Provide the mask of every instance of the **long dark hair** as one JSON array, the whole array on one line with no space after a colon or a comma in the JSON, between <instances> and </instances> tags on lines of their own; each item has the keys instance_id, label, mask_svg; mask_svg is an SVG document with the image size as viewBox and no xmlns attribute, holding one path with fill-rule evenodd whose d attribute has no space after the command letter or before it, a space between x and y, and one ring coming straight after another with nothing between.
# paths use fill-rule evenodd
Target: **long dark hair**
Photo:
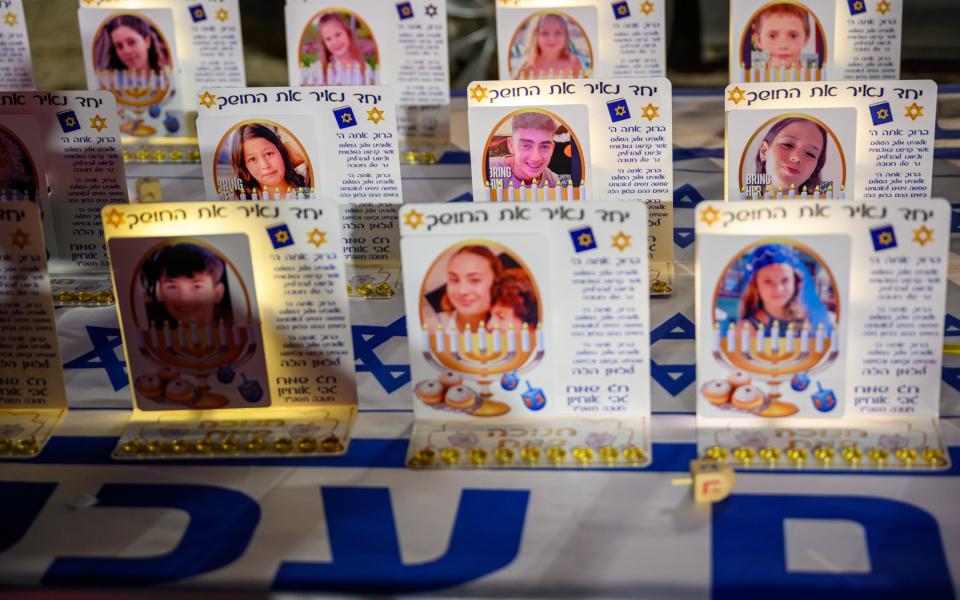
<instances>
[{"instance_id":1,"label":"long dark hair","mask_svg":"<svg viewBox=\"0 0 960 600\"><path fill-rule=\"evenodd\" d=\"M821 184L821 171L826 161L827 147L827 133L824 127L812 120L804 117L789 117L779 121L772 126L762 140L768 147L768 151L777 135L790 124L798 122L804 122L814 125L821 134L822 141L821 150L815 168L808 179L802 183L796 190L797 194L805 187L808 193L812 193ZM757 175L766 173L765 160L761 159L761 155L758 149L755 161ZM764 184L764 192L767 184Z\"/></svg>"},{"instance_id":2,"label":"long dark hair","mask_svg":"<svg viewBox=\"0 0 960 600\"><path fill-rule=\"evenodd\" d=\"M133 15L120 15L110 20L103 28L110 41L109 46L109 58L108 69L122 71L127 70L127 66L119 57L114 46L111 33L120 26L124 26L134 30L142 37L150 41L148 52L148 63L151 70L158 73L162 71L160 50L158 50L159 39L151 27L145 20Z\"/></svg>"},{"instance_id":3,"label":"long dark hair","mask_svg":"<svg viewBox=\"0 0 960 600\"><path fill-rule=\"evenodd\" d=\"M248 170L244 159L243 142L257 138L265 139L276 147L284 163L284 179L291 188L308 188L307 178L297 172L286 147L274 128L260 123L249 123L239 127L233 141L231 149L231 159L233 168L241 180L245 193L248 194L263 189Z\"/></svg>"}]
</instances>

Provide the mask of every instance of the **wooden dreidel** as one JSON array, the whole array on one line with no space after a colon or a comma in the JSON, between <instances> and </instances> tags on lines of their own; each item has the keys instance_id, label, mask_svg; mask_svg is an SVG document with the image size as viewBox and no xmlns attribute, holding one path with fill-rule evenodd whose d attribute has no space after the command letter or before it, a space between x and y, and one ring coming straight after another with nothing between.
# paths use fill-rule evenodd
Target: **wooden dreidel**
<instances>
[{"instance_id":1,"label":"wooden dreidel","mask_svg":"<svg viewBox=\"0 0 960 600\"><path fill-rule=\"evenodd\" d=\"M707 458L690 461L690 477L672 479L673 485L692 485L695 503L713 503L721 501L729 496L735 486L735 474L731 465L724 464L714 459Z\"/></svg>"}]
</instances>

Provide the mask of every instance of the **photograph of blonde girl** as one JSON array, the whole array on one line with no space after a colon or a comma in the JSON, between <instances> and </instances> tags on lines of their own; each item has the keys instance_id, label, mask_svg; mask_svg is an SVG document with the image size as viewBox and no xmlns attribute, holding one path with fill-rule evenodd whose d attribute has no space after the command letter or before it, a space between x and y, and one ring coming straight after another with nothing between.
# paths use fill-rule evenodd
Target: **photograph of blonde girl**
<instances>
[{"instance_id":1,"label":"photograph of blonde girl","mask_svg":"<svg viewBox=\"0 0 960 600\"><path fill-rule=\"evenodd\" d=\"M517 330L521 326L536 327L539 322L540 304L534 281L520 261L508 252L495 246L479 243L449 248L440 255L425 276L421 301L421 318L423 326L433 330L439 325L445 329L454 328L461 332L469 328L476 332L482 322L488 330L501 328Z\"/></svg>"},{"instance_id":2,"label":"photograph of blonde girl","mask_svg":"<svg viewBox=\"0 0 960 600\"><path fill-rule=\"evenodd\" d=\"M304 68L301 85L358 85L376 82L380 63L376 41L370 28L359 16L352 12L339 9L332 11L324 11L312 18L304 30L300 46L300 65Z\"/></svg>"},{"instance_id":3,"label":"photograph of blonde girl","mask_svg":"<svg viewBox=\"0 0 960 600\"><path fill-rule=\"evenodd\" d=\"M298 191L310 190L313 185L313 172L304 147L292 133L278 125L265 122L248 122L240 125L228 132L221 141L214 174L218 193L231 192L238 199L250 199L268 194L275 199L294 197Z\"/></svg>"},{"instance_id":4,"label":"photograph of blonde girl","mask_svg":"<svg viewBox=\"0 0 960 600\"><path fill-rule=\"evenodd\" d=\"M515 79L536 79L552 77L561 78L583 78L589 76L592 65L592 53L589 41L585 31L571 16L558 12L543 12L535 14L524 21L514 34L510 57L511 73Z\"/></svg>"}]
</instances>

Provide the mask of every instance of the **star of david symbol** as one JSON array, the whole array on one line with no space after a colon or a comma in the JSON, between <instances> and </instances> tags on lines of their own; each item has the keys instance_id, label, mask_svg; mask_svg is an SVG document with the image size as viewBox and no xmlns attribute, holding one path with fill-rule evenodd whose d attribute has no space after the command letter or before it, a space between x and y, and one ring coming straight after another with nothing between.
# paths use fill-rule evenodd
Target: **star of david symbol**
<instances>
[{"instance_id":1,"label":"star of david symbol","mask_svg":"<svg viewBox=\"0 0 960 600\"><path fill-rule=\"evenodd\" d=\"M905 116L910 118L914 121L919 117L923 116L923 107L919 105L914 101L909 107L906 107L906 111Z\"/></svg>"},{"instance_id":2,"label":"star of david symbol","mask_svg":"<svg viewBox=\"0 0 960 600\"><path fill-rule=\"evenodd\" d=\"M100 132L107 127L107 120L98 114L90 119L90 126Z\"/></svg>"},{"instance_id":3,"label":"star of david symbol","mask_svg":"<svg viewBox=\"0 0 960 600\"><path fill-rule=\"evenodd\" d=\"M18 228L16 231L10 233L10 244L21 250L30 245L30 237L27 233Z\"/></svg>"},{"instance_id":4,"label":"star of david symbol","mask_svg":"<svg viewBox=\"0 0 960 600\"><path fill-rule=\"evenodd\" d=\"M201 7L197 7L194 11L193 13L195 18L199 19L203 18L204 14L203 8Z\"/></svg>"},{"instance_id":5,"label":"star of david symbol","mask_svg":"<svg viewBox=\"0 0 960 600\"><path fill-rule=\"evenodd\" d=\"M592 234L584 232L578 236L578 242L581 247L587 247L593 245L593 239Z\"/></svg>"},{"instance_id":6,"label":"star of david symbol","mask_svg":"<svg viewBox=\"0 0 960 600\"><path fill-rule=\"evenodd\" d=\"M888 0L880 0L877 4L876 9L879 14L884 15L888 13L892 9L891 4Z\"/></svg>"},{"instance_id":7,"label":"star of david symbol","mask_svg":"<svg viewBox=\"0 0 960 600\"><path fill-rule=\"evenodd\" d=\"M891 244L893 240L893 235L889 232L882 232L878 237L880 244L885 246Z\"/></svg>"},{"instance_id":8,"label":"star of david symbol","mask_svg":"<svg viewBox=\"0 0 960 600\"><path fill-rule=\"evenodd\" d=\"M617 10L618 14L622 15L626 14L628 10L628 6L624 4L617 7Z\"/></svg>"},{"instance_id":9,"label":"star of david symbol","mask_svg":"<svg viewBox=\"0 0 960 600\"><path fill-rule=\"evenodd\" d=\"M317 228L315 228L308 233L308 243L318 248L325 244L327 240L326 237L326 232L322 231Z\"/></svg>"},{"instance_id":10,"label":"star of david symbol","mask_svg":"<svg viewBox=\"0 0 960 600\"><path fill-rule=\"evenodd\" d=\"M219 21L224 22L229 19L229 13L226 9L222 8L216 12L216 17Z\"/></svg>"},{"instance_id":11,"label":"star of david symbol","mask_svg":"<svg viewBox=\"0 0 960 600\"><path fill-rule=\"evenodd\" d=\"M4 15L4 21L8 26L12 27L17 24L17 16L15 13L7 11Z\"/></svg>"},{"instance_id":12,"label":"star of david symbol","mask_svg":"<svg viewBox=\"0 0 960 600\"><path fill-rule=\"evenodd\" d=\"M371 122L376 125L384 119L384 112L375 106L367 112L367 120Z\"/></svg>"},{"instance_id":13,"label":"star of david symbol","mask_svg":"<svg viewBox=\"0 0 960 600\"><path fill-rule=\"evenodd\" d=\"M719 220L719 211L712 207L709 207L702 211L700 217L702 222L709 226L713 225L715 223Z\"/></svg>"},{"instance_id":14,"label":"star of david symbol","mask_svg":"<svg viewBox=\"0 0 960 600\"><path fill-rule=\"evenodd\" d=\"M376 353L377 348L395 338L406 338L407 334L405 317L401 317L386 326L368 325L353 325L352 330L354 353L357 372L369 372L383 388L385 392L392 393L410 382L411 378L410 364L385 364Z\"/></svg>"},{"instance_id":15,"label":"star of david symbol","mask_svg":"<svg viewBox=\"0 0 960 600\"><path fill-rule=\"evenodd\" d=\"M626 113L626 109L624 106L620 105L614 109L615 114L618 116L622 116Z\"/></svg>"},{"instance_id":16,"label":"star of david symbol","mask_svg":"<svg viewBox=\"0 0 960 600\"><path fill-rule=\"evenodd\" d=\"M631 246L631 236L620 230L616 235L612 236L612 246L622 252Z\"/></svg>"},{"instance_id":17,"label":"star of david symbol","mask_svg":"<svg viewBox=\"0 0 960 600\"><path fill-rule=\"evenodd\" d=\"M341 121L345 123L350 123L352 120L352 115L349 113L344 112L346 113L341 114Z\"/></svg>"},{"instance_id":18,"label":"star of david symbol","mask_svg":"<svg viewBox=\"0 0 960 600\"><path fill-rule=\"evenodd\" d=\"M659 116L658 109L659 111L659 107L652 105L652 103L648 103L648 105L642 108L642 117L646 118L650 121Z\"/></svg>"},{"instance_id":19,"label":"star of david symbol","mask_svg":"<svg viewBox=\"0 0 960 600\"><path fill-rule=\"evenodd\" d=\"M877 110L876 115L877 119L880 120L884 120L888 118L889 116L889 112L886 108L882 108Z\"/></svg>"},{"instance_id":20,"label":"star of david symbol","mask_svg":"<svg viewBox=\"0 0 960 600\"><path fill-rule=\"evenodd\" d=\"M410 6L403 6L401 9L405 17L411 14L412 10Z\"/></svg>"},{"instance_id":21,"label":"star of david symbol","mask_svg":"<svg viewBox=\"0 0 960 600\"><path fill-rule=\"evenodd\" d=\"M207 108L212 108L216 103L216 96L212 94L208 91L206 91L201 95L199 96L200 104Z\"/></svg>"},{"instance_id":22,"label":"star of david symbol","mask_svg":"<svg viewBox=\"0 0 960 600\"><path fill-rule=\"evenodd\" d=\"M411 209L409 212L404 215L404 223L410 227L415 230L424 223L423 214L419 212L415 209Z\"/></svg>"},{"instance_id":23,"label":"star of david symbol","mask_svg":"<svg viewBox=\"0 0 960 600\"><path fill-rule=\"evenodd\" d=\"M645 15L649 15L654 11L654 7L653 3L648 0L640 4L640 9Z\"/></svg>"},{"instance_id":24,"label":"star of david symbol","mask_svg":"<svg viewBox=\"0 0 960 600\"><path fill-rule=\"evenodd\" d=\"M77 125L77 121L75 117L69 116L65 118L64 119L64 124L68 127L74 127Z\"/></svg>"},{"instance_id":25,"label":"star of david symbol","mask_svg":"<svg viewBox=\"0 0 960 600\"><path fill-rule=\"evenodd\" d=\"M918 229L913 231L913 241L922 247L929 243L933 242L933 231L923 225Z\"/></svg>"},{"instance_id":26,"label":"star of david symbol","mask_svg":"<svg viewBox=\"0 0 960 600\"><path fill-rule=\"evenodd\" d=\"M125 362L117 358L115 349L121 346L122 340L119 329L90 326L86 326L86 330L91 342L93 350L63 364L64 369L104 369L115 392L129 385L128 378L125 368Z\"/></svg>"},{"instance_id":27,"label":"star of david symbol","mask_svg":"<svg viewBox=\"0 0 960 600\"><path fill-rule=\"evenodd\" d=\"M853 10L856 11L861 11L863 8L863 2L858 0L859 1L854 2L853 6Z\"/></svg>"},{"instance_id":28,"label":"star of david symbol","mask_svg":"<svg viewBox=\"0 0 960 600\"><path fill-rule=\"evenodd\" d=\"M432 4L428 4L425 8L425 14L431 18L436 16L437 14L437 9L436 5Z\"/></svg>"},{"instance_id":29,"label":"star of david symbol","mask_svg":"<svg viewBox=\"0 0 960 600\"><path fill-rule=\"evenodd\" d=\"M472 98L478 102L482 102L487 96L487 89L478 83L474 87L470 89L470 94Z\"/></svg>"},{"instance_id":30,"label":"star of david symbol","mask_svg":"<svg viewBox=\"0 0 960 600\"><path fill-rule=\"evenodd\" d=\"M124 214L119 211L115 208L112 208L110 212L107 215L106 223L118 229L125 222L125 218Z\"/></svg>"},{"instance_id":31,"label":"star of david symbol","mask_svg":"<svg viewBox=\"0 0 960 600\"><path fill-rule=\"evenodd\" d=\"M745 100L745 92L738 85L728 92L728 100L732 102L736 105L741 101Z\"/></svg>"},{"instance_id":32,"label":"star of david symbol","mask_svg":"<svg viewBox=\"0 0 960 600\"><path fill-rule=\"evenodd\" d=\"M277 243L283 244L289 241L289 235L287 231L283 230L280 230L275 233L274 237Z\"/></svg>"}]
</instances>

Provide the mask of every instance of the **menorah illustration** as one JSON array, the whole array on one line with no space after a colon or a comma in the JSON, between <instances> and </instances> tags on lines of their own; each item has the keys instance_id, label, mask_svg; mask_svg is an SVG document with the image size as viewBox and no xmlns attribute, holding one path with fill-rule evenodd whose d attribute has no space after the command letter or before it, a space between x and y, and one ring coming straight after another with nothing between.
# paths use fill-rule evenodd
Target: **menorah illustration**
<instances>
[{"instance_id":1,"label":"menorah illustration","mask_svg":"<svg viewBox=\"0 0 960 600\"><path fill-rule=\"evenodd\" d=\"M231 402L225 395L212 392L207 379L221 367L235 368L247 362L257 350L257 324L251 320L244 323L227 323L220 319L219 324L178 323L172 327L170 322L150 323L146 328L139 326L142 341L141 352L160 367L175 367L191 374L197 381L197 392L191 407L199 409L210 409L223 407Z\"/></svg>"},{"instance_id":2,"label":"menorah illustration","mask_svg":"<svg viewBox=\"0 0 960 600\"><path fill-rule=\"evenodd\" d=\"M445 331L439 324L433 332L424 327L423 336L424 347L423 354L428 363L439 371L451 370L477 382L480 388L479 395L482 401L492 400L491 384L500 376L507 373L520 374L530 371L542 361L545 351L543 328L542 324L535 328L525 323L514 329L513 325L488 327L482 321L475 333L468 324L461 333L453 324Z\"/></svg>"},{"instance_id":3,"label":"menorah illustration","mask_svg":"<svg viewBox=\"0 0 960 600\"><path fill-rule=\"evenodd\" d=\"M314 188L307 188L303 187L282 189L278 187L271 189L269 188L246 190L232 190L220 188L219 192L220 200L225 201L232 201L236 200L247 201L266 201L289 200L311 200L318 199Z\"/></svg>"},{"instance_id":4,"label":"menorah illustration","mask_svg":"<svg viewBox=\"0 0 960 600\"><path fill-rule=\"evenodd\" d=\"M27 201L36 202L38 197L37 191L34 189L29 189L7 187L0 189L0 201Z\"/></svg>"},{"instance_id":5,"label":"menorah illustration","mask_svg":"<svg viewBox=\"0 0 960 600\"><path fill-rule=\"evenodd\" d=\"M319 63L301 67L301 86L331 85L380 85L380 69L365 63L355 63L351 66L345 66L341 64L328 63L325 68Z\"/></svg>"},{"instance_id":6,"label":"menorah illustration","mask_svg":"<svg viewBox=\"0 0 960 600\"><path fill-rule=\"evenodd\" d=\"M823 77L822 68L818 67L818 58L815 54L808 57L801 57L801 61L788 65L771 61L763 57L753 59L750 68L741 62L738 81L751 82L793 82L820 81Z\"/></svg>"},{"instance_id":7,"label":"menorah illustration","mask_svg":"<svg viewBox=\"0 0 960 600\"><path fill-rule=\"evenodd\" d=\"M740 188L739 200L808 200L820 200L845 199L845 189L842 185L837 195L832 184L828 184L822 187L817 186L810 192L805 185L799 191L792 185L786 190L779 188L774 190L769 186L757 186L751 185Z\"/></svg>"},{"instance_id":8,"label":"menorah illustration","mask_svg":"<svg viewBox=\"0 0 960 600\"><path fill-rule=\"evenodd\" d=\"M579 70L562 70L554 71L552 68L547 70L527 71L522 71L517 74L516 80L533 80L556 79L568 79L591 78L591 70L587 69Z\"/></svg>"},{"instance_id":9,"label":"menorah illustration","mask_svg":"<svg viewBox=\"0 0 960 600\"><path fill-rule=\"evenodd\" d=\"M582 180L579 186L574 186L570 180L566 180L554 185L550 185L542 181L533 180L530 185L521 181L519 186L515 185L512 180L509 185L505 185L503 180L497 179L484 183L490 202L526 202L549 201L578 201L586 199L586 188Z\"/></svg>"},{"instance_id":10,"label":"menorah illustration","mask_svg":"<svg viewBox=\"0 0 960 600\"><path fill-rule=\"evenodd\" d=\"M116 98L121 118L125 107L130 107L137 117L131 120L124 120L120 128L122 133L141 136L156 134L156 129L143 123L142 115L144 110L160 104L172 90L172 79L166 72L147 71L135 72L119 70L101 70L96 73L101 89L111 92Z\"/></svg>"},{"instance_id":11,"label":"menorah illustration","mask_svg":"<svg viewBox=\"0 0 960 600\"><path fill-rule=\"evenodd\" d=\"M743 327L738 334L734 325L729 325L725 336L721 335L719 323L714 326L713 356L720 363L732 370L740 370L755 376L767 383L770 403L759 414L763 416L790 416L799 410L795 405L781 401L780 385L792 375L800 373L812 375L824 370L834 363L839 355L839 330L834 326L829 334L821 322L813 332L810 322L806 322L798 329L791 323L786 328L785 337L781 337L782 330L776 321L768 331L762 323L757 328Z\"/></svg>"}]
</instances>

